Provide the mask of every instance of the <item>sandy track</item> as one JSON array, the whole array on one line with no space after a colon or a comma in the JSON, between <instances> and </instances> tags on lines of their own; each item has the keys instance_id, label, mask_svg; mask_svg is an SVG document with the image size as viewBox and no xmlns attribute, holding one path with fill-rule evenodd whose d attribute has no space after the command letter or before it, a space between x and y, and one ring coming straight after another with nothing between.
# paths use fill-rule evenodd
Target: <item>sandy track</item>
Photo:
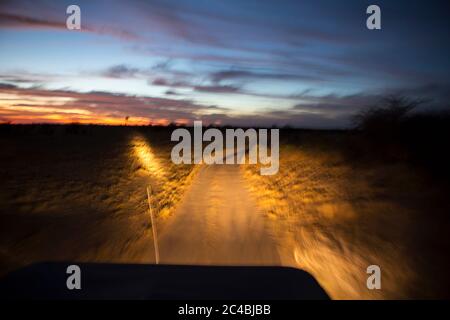
<instances>
[{"instance_id":1,"label":"sandy track","mask_svg":"<svg viewBox=\"0 0 450 320\"><path fill-rule=\"evenodd\" d=\"M181 201L174 214L164 227L159 238L160 254L161 263L180 264L230 265L280 265L280 260L275 243L267 229L263 213L259 208L247 189L239 165L204 165L200 171L196 179Z\"/></svg>"}]
</instances>

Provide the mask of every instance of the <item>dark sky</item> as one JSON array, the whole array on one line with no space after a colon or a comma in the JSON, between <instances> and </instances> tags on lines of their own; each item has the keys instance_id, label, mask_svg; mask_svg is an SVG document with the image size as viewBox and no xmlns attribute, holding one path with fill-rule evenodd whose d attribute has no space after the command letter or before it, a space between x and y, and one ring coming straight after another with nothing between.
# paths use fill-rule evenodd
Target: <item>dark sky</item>
<instances>
[{"instance_id":1,"label":"dark sky","mask_svg":"<svg viewBox=\"0 0 450 320\"><path fill-rule=\"evenodd\" d=\"M74 1L0 1L0 121L25 122L67 122L122 123L124 116L130 116L130 123L189 123L196 119L209 123L244 125L291 125L301 127L330 128L347 126L349 117L359 110L376 103L383 95L396 94L429 99L426 108L447 107L450 95L450 1L263 1L234 0L146 1L90 1L76 1L81 9L82 31L75 31L66 29L66 7ZM371 3L381 7L382 30L366 29L366 9Z\"/></svg>"}]
</instances>

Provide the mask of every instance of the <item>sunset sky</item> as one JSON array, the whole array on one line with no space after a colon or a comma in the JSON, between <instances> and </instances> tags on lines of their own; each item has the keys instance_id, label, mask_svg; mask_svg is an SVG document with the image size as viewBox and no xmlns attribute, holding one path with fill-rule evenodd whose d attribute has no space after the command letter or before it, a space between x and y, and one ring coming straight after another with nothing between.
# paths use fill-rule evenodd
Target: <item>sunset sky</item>
<instances>
[{"instance_id":1,"label":"sunset sky","mask_svg":"<svg viewBox=\"0 0 450 320\"><path fill-rule=\"evenodd\" d=\"M198 119L208 123L242 125L287 125L311 128L340 128L349 125L349 116L361 109L375 103L384 95L394 93L429 99L431 108L445 108L450 100L450 6L448 1L290 1L240 0L82 1L10 1L0 0L0 122L24 123L57 122L123 124L126 115L130 124L147 124L190 123ZM366 28L366 7L377 3L382 9L382 30L371 31ZM82 31L66 29L66 7L75 3L81 7Z\"/></svg>"}]
</instances>

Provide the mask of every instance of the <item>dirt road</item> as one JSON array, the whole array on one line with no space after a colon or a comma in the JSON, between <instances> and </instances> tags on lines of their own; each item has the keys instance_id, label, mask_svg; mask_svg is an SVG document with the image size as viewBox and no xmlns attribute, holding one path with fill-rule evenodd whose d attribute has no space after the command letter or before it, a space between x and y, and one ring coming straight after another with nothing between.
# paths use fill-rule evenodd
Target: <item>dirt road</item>
<instances>
[{"instance_id":1,"label":"dirt road","mask_svg":"<svg viewBox=\"0 0 450 320\"><path fill-rule=\"evenodd\" d=\"M267 230L263 213L257 206L246 187L245 182L238 165L204 165L198 175L180 203L170 221L165 225L159 238L160 254L161 263L180 264L223 265L280 265L280 261L275 243Z\"/></svg>"}]
</instances>

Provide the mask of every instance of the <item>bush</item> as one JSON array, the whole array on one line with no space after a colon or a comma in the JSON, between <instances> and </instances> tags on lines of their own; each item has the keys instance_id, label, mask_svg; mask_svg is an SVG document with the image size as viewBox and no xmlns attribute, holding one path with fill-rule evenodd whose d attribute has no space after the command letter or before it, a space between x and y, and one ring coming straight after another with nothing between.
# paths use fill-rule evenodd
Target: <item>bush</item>
<instances>
[{"instance_id":1,"label":"bush","mask_svg":"<svg viewBox=\"0 0 450 320\"><path fill-rule=\"evenodd\" d=\"M350 148L352 156L374 160L391 161L410 161L423 166L431 171L435 171L445 178L450 176L450 169L447 165L450 161L450 153L447 152L448 136L450 136L450 112L410 112L424 101L392 96L384 99L381 105L364 110L353 117L355 128Z\"/></svg>"},{"instance_id":2,"label":"bush","mask_svg":"<svg viewBox=\"0 0 450 320\"><path fill-rule=\"evenodd\" d=\"M383 99L381 105L369 108L362 111L353 116L353 124L355 125L355 129L360 130L368 134L384 135L395 132L399 125L403 123L411 111L422 103L424 101L418 100L411 100L404 97L390 96Z\"/></svg>"}]
</instances>

